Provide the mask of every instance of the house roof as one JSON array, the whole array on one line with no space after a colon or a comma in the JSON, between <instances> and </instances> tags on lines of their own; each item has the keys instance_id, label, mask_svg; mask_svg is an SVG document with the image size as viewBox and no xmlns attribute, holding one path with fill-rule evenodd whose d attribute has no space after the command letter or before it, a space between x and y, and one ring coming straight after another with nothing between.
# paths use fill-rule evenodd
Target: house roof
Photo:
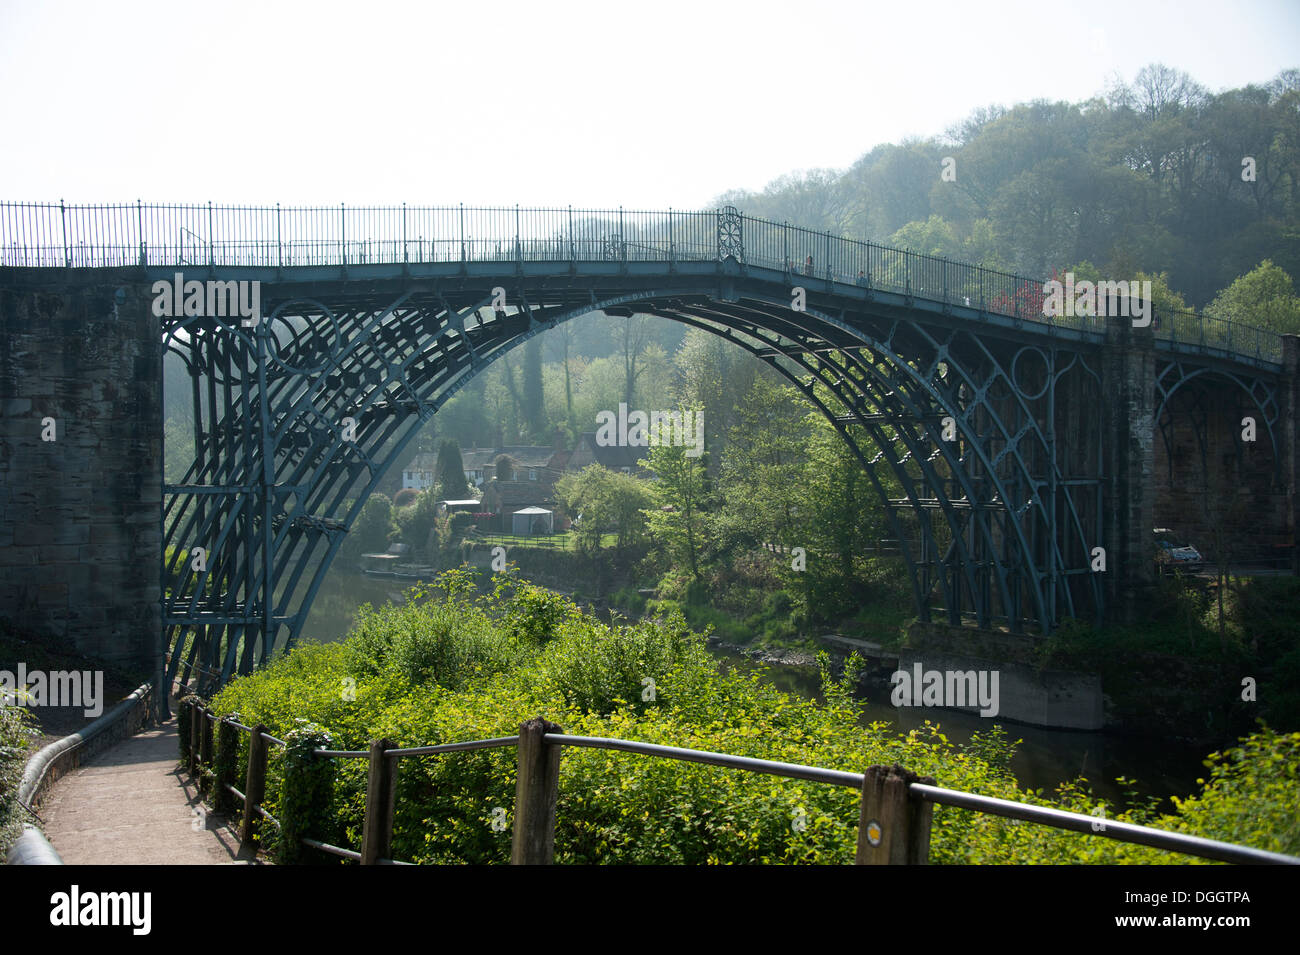
<instances>
[{"instance_id":1,"label":"house roof","mask_svg":"<svg viewBox=\"0 0 1300 955\"><path fill-rule=\"evenodd\" d=\"M487 484L484 496L484 504L492 500L498 507L531 506L549 502L550 497L549 488L538 487L536 482L500 482L494 481Z\"/></svg>"},{"instance_id":2,"label":"house roof","mask_svg":"<svg viewBox=\"0 0 1300 955\"><path fill-rule=\"evenodd\" d=\"M422 453L415 456L404 467L404 471L434 471L436 464L436 455L431 453Z\"/></svg>"},{"instance_id":3,"label":"house roof","mask_svg":"<svg viewBox=\"0 0 1300 955\"><path fill-rule=\"evenodd\" d=\"M596 432L584 432L580 437L580 441L588 447L597 463L610 470L620 470L625 467L634 470L639 470L638 461L647 455L648 449L637 446L601 446L596 441Z\"/></svg>"},{"instance_id":4,"label":"house roof","mask_svg":"<svg viewBox=\"0 0 1300 955\"><path fill-rule=\"evenodd\" d=\"M462 452L462 460L465 470L478 470L494 465L496 458L503 454L511 458L518 466L530 468L539 468L551 466L562 468L568 452L551 447L529 446L507 446L493 449L469 449ZM557 456L559 460L553 464Z\"/></svg>"}]
</instances>

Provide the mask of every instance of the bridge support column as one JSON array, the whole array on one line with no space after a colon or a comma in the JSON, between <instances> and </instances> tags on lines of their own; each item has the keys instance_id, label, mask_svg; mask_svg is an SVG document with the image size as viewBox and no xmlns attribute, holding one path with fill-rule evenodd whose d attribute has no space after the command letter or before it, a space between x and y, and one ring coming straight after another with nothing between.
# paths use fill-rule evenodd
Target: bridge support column
<instances>
[{"instance_id":1,"label":"bridge support column","mask_svg":"<svg viewBox=\"0 0 1300 955\"><path fill-rule=\"evenodd\" d=\"M1281 476L1285 483L1286 505L1286 534L1291 538L1290 569L1293 574L1300 574L1300 530L1297 525L1297 490L1300 485L1300 335L1282 335L1283 364L1283 385L1278 396L1281 414L1279 425L1279 447Z\"/></svg>"},{"instance_id":2,"label":"bridge support column","mask_svg":"<svg viewBox=\"0 0 1300 955\"><path fill-rule=\"evenodd\" d=\"M162 642L158 556L161 546L162 455L162 380L159 319L153 315L150 284L128 279L122 270L0 269L0 615L39 644L55 644L160 679ZM168 691L159 681L154 696L155 706L165 707Z\"/></svg>"},{"instance_id":3,"label":"bridge support column","mask_svg":"<svg viewBox=\"0 0 1300 955\"><path fill-rule=\"evenodd\" d=\"M1097 545L1106 548L1105 590L1108 622L1133 622L1147 604L1155 579L1151 539L1154 511L1155 352L1152 328L1134 328L1130 317L1111 317L1107 320L1105 352L1102 362L1104 503L1103 538Z\"/></svg>"}]
</instances>

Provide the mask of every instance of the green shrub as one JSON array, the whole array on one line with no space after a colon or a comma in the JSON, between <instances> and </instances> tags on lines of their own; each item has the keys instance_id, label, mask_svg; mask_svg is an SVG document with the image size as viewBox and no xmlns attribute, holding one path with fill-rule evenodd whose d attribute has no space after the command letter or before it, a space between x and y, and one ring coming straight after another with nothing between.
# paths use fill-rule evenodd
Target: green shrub
<instances>
[{"instance_id":1,"label":"green shrub","mask_svg":"<svg viewBox=\"0 0 1300 955\"><path fill-rule=\"evenodd\" d=\"M637 588L630 586L615 591L611 596L610 601L613 606L626 610L633 616L639 616L646 611L647 599L640 594Z\"/></svg>"},{"instance_id":2,"label":"green shrub","mask_svg":"<svg viewBox=\"0 0 1300 955\"><path fill-rule=\"evenodd\" d=\"M625 705L638 713L662 703L660 684L674 670L695 675L712 670L713 665L700 636L689 631L679 614L661 623L643 622L614 629L590 618L570 618L536 663L537 683L541 695L562 697L570 707L589 712L609 713Z\"/></svg>"},{"instance_id":3,"label":"green shrub","mask_svg":"<svg viewBox=\"0 0 1300 955\"><path fill-rule=\"evenodd\" d=\"M335 759L314 755L313 749L334 749L332 736L320 726L304 722L283 737L285 744L279 758L282 775L277 817L280 824L278 832L268 823L263 831L272 836L268 841L273 845L276 864L292 864L311 861L322 862L338 860L303 845L301 840L303 836L336 845L336 818L331 808L335 768Z\"/></svg>"},{"instance_id":4,"label":"green shrub","mask_svg":"<svg viewBox=\"0 0 1300 955\"><path fill-rule=\"evenodd\" d=\"M31 821L28 812L18 803L17 792L27 760L29 743L38 735L35 719L25 707L0 702L0 858L4 857L15 840L21 835L23 822Z\"/></svg>"},{"instance_id":5,"label":"green shrub","mask_svg":"<svg viewBox=\"0 0 1300 955\"><path fill-rule=\"evenodd\" d=\"M763 608L764 614L770 617L784 617L789 615L793 606L793 601L790 594L784 590L777 590L768 594L763 601Z\"/></svg>"},{"instance_id":6,"label":"green shrub","mask_svg":"<svg viewBox=\"0 0 1300 955\"><path fill-rule=\"evenodd\" d=\"M506 603L505 628L512 639L525 646L541 647L553 639L564 622L579 617L582 612L575 603L551 591L524 581L507 580L503 578L498 585L498 598L508 587L512 592Z\"/></svg>"},{"instance_id":7,"label":"green shrub","mask_svg":"<svg viewBox=\"0 0 1300 955\"><path fill-rule=\"evenodd\" d=\"M519 660L519 639L503 631L478 608L464 601L439 603L412 601L401 607L387 605L377 610L366 604L359 609L352 636L347 642L351 666L363 675L376 674L388 668L413 684L435 683L440 686L455 688L478 676L508 669Z\"/></svg>"},{"instance_id":8,"label":"green shrub","mask_svg":"<svg viewBox=\"0 0 1300 955\"><path fill-rule=\"evenodd\" d=\"M782 694L757 673L721 672L693 632L660 601L666 619L613 629L579 613L563 615L543 646L504 633L511 598L502 593L482 602L455 596L450 605L498 623L504 643L515 642L514 662L416 686L406 666L375 664L374 650L398 643L360 632L343 645L308 645L227 686L212 704L219 713L235 710L281 737L307 719L327 729L336 748L364 749L372 738L385 737L405 746L510 735L529 717L542 716L576 735L616 737L859 772L869 765L897 763L955 789L1091 814L1104 810L1107 819L1176 829L1299 853L1300 737L1258 732L1221 760L1201 796L1178 803L1178 815L1157 815L1148 803L1108 806L1080 780L1049 794L1021 789L1006 769L1013 747L999 730L979 735L964 747L954 746L932 722L901 736L884 723L865 725L852 693L852 666L837 680L825 675L823 703ZM570 863L847 863L853 860L859 808L858 791L625 753L565 747L562 754L555 859ZM514 806L515 751L507 748L402 760L399 775L392 855L411 862L504 863L510 852L509 816ZM1187 857L947 807L935 807L930 859L938 864L1190 862ZM359 849L364 811L366 760L337 760L327 820L314 820L311 835ZM284 759L273 759L268 774L268 810L283 816ZM356 693L340 694L340 680L354 679ZM797 814L807 826L791 826Z\"/></svg>"},{"instance_id":9,"label":"green shrub","mask_svg":"<svg viewBox=\"0 0 1300 955\"><path fill-rule=\"evenodd\" d=\"M1211 774L1200 796L1174 800L1180 819L1180 831L1207 838L1239 843L1291 855L1300 855L1300 813L1296 810L1300 789L1300 732L1279 734L1263 726L1260 731L1242 740L1240 746L1210 756L1205 763Z\"/></svg>"}]
</instances>

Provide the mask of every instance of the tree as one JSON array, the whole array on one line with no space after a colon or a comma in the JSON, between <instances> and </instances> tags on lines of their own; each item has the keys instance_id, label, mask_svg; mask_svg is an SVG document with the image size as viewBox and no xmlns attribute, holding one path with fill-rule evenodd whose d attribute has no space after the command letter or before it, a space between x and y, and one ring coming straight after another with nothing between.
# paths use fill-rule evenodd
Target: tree
<instances>
[{"instance_id":1,"label":"tree","mask_svg":"<svg viewBox=\"0 0 1300 955\"><path fill-rule=\"evenodd\" d=\"M1216 296L1206 310L1207 315L1236 323L1266 328L1282 334L1300 334L1300 298L1295 294L1291 276L1267 258L1250 272L1238 278Z\"/></svg>"},{"instance_id":2,"label":"tree","mask_svg":"<svg viewBox=\"0 0 1300 955\"><path fill-rule=\"evenodd\" d=\"M960 257L961 245L951 224L938 215L932 215L926 221L911 221L889 237L886 244L896 248L906 249L929 256L947 257L953 259Z\"/></svg>"},{"instance_id":3,"label":"tree","mask_svg":"<svg viewBox=\"0 0 1300 955\"><path fill-rule=\"evenodd\" d=\"M503 482L510 482L514 480L515 464L514 460L507 454L499 454L494 461L494 475L496 480Z\"/></svg>"},{"instance_id":4,"label":"tree","mask_svg":"<svg viewBox=\"0 0 1300 955\"><path fill-rule=\"evenodd\" d=\"M412 551L422 554L429 550L431 535L434 529L437 515L437 486L421 491L414 505L397 512L396 519L401 532L402 540L409 545Z\"/></svg>"},{"instance_id":5,"label":"tree","mask_svg":"<svg viewBox=\"0 0 1300 955\"><path fill-rule=\"evenodd\" d=\"M707 506L705 456L687 457L688 448L681 445L652 445L644 464L659 478L654 487L654 506L644 511L652 538L659 542L672 562L679 567L688 567L696 582L702 579L700 568L700 551L705 543L706 511Z\"/></svg>"},{"instance_id":6,"label":"tree","mask_svg":"<svg viewBox=\"0 0 1300 955\"><path fill-rule=\"evenodd\" d=\"M804 496L804 472L809 434L807 415L810 409L798 392L769 373L758 376L736 411L738 423L731 429L722 462L720 485L724 488L716 524L721 538L747 538L750 543L793 546L802 542L796 539Z\"/></svg>"},{"instance_id":7,"label":"tree","mask_svg":"<svg viewBox=\"0 0 1300 955\"><path fill-rule=\"evenodd\" d=\"M807 550L807 566L801 574L804 597L810 617L829 619L859 610L865 555L873 550L887 525L883 505L862 464L823 415L813 411L807 419L812 430L804 481L807 515L800 523L800 539L796 543ZM889 493L898 494L893 476L882 466L875 471ZM888 448L885 453L900 455L901 448Z\"/></svg>"},{"instance_id":8,"label":"tree","mask_svg":"<svg viewBox=\"0 0 1300 955\"><path fill-rule=\"evenodd\" d=\"M436 474L442 497L446 499L463 499L469 492L469 485L465 477L463 462L457 442L450 439L445 439L440 443L436 464Z\"/></svg>"},{"instance_id":9,"label":"tree","mask_svg":"<svg viewBox=\"0 0 1300 955\"><path fill-rule=\"evenodd\" d=\"M571 354L574 343L576 325L572 322L562 322L544 336L552 345L557 353L562 370L564 382L565 420L570 437L574 438L580 431L574 411Z\"/></svg>"},{"instance_id":10,"label":"tree","mask_svg":"<svg viewBox=\"0 0 1300 955\"><path fill-rule=\"evenodd\" d=\"M537 441L545 435L548 429L547 424L542 375L541 341L535 336L524 344L523 391L522 398L523 404L521 417L526 424L530 441Z\"/></svg>"},{"instance_id":11,"label":"tree","mask_svg":"<svg viewBox=\"0 0 1300 955\"><path fill-rule=\"evenodd\" d=\"M620 551L644 539L646 523L644 511L653 505L654 499L647 482L631 476L609 470L594 463L577 474L566 474L556 485L557 497L571 517L581 515L581 520L574 526L578 549L591 553L599 550L604 533L616 533L616 546Z\"/></svg>"},{"instance_id":12,"label":"tree","mask_svg":"<svg viewBox=\"0 0 1300 955\"><path fill-rule=\"evenodd\" d=\"M642 315L632 315L621 319L622 362L624 375L623 401L633 408L637 382L646 365L643 354L651 339L650 317Z\"/></svg>"},{"instance_id":13,"label":"tree","mask_svg":"<svg viewBox=\"0 0 1300 955\"><path fill-rule=\"evenodd\" d=\"M676 396L679 404L700 408L703 414L706 444L714 452L710 457L710 471L715 473L726 445L727 435L736 422L736 411L763 365L742 349L716 335L696 329L690 329L673 360L681 376Z\"/></svg>"},{"instance_id":14,"label":"tree","mask_svg":"<svg viewBox=\"0 0 1300 955\"><path fill-rule=\"evenodd\" d=\"M388 497L380 493L374 493L366 500L351 529L340 548L340 556L350 560L356 560L363 554L381 552L387 549L389 536L394 531L392 504Z\"/></svg>"}]
</instances>

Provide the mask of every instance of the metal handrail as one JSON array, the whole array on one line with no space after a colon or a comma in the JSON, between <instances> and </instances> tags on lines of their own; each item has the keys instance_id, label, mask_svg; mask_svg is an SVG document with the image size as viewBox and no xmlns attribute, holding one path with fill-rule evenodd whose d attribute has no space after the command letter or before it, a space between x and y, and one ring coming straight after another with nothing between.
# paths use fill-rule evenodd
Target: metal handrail
<instances>
[{"instance_id":1,"label":"metal handrail","mask_svg":"<svg viewBox=\"0 0 1300 955\"><path fill-rule=\"evenodd\" d=\"M752 772L824 783L852 788L861 788L864 778L863 774L727 754L611 738L587 737L548 733L545 737L546 744L619 751L739 769Z\"/></svg>"},{"instance_id":2,"label":"metal handrail","mask_svg":"<svg viewBox=\"0 0 1300 955\"><path fill-rule=\"evenodd\" d=\"M519 739L519 735L512 736L408 748L399 748L389 749L384 752L385 758L417 756L495 748L501 748L517 745Z\"/></svg>"},{"instance_id":3,"label":"metal handrail","mask_svg":"<svg viewBox=\"0 0 1300 955\"><path fill-rule=\"evenodd\" d=\"M732 251L743 266L772 269L798 281L839 283L869 294L879 290L971 309L979 316L999 314L1056 328L1096 329L1096 319L1043 315L1043 281L948 259L720 210L664 211L649 210L441 206L334 207L224 206L209 204L147 204L140 202L92 205L0 202L0 266L20 268L167 267L208 266L265 268L489 262L719 262L723 222L743 232L744 242ZM1151 308L1154 337L1201 350L1281 362L1281 336L1267 329L1189 312ZM805 257L815 256L811 274L804 273Z\"/></svg>"},{"instance_id":4,"label":"metal handrail","mask_svg":"<svg viewBox=\"0 0 1300 955\"><path fill-rule=\"evenodd\" d=\"M911 783L908 793L912 798L1042 825L1231 863L1300 865L1300 858L1273 852L1135 824L1108 820L1069 811L958 791L921 783Z\"/></svg>"},{"instance_id":5,"label":"metal handrail","mask_svg":"<svg viewBox=\"0 0 1300 955\"><path fill-rule=\"evenodd\" d=\"M949 789L920 782L910 782L906 793L911 799L978 812L1224 862L1251 864L1300 865L1299 857L1074 812ZM624 739L546 733L542 740L548 745L611 750L829 784L863 790L866 774ZM385 757L418 756L519 745L520 735L383 751ZM302 837L303 844L359 862L361 853ZM343 751L315 749L316 756L355 758L371 755L368 751ZM247 805L247 797L232 785L225 787ZM278 822L258 804L256 811L279 826Z\"/></svg>"}]
</instances>

